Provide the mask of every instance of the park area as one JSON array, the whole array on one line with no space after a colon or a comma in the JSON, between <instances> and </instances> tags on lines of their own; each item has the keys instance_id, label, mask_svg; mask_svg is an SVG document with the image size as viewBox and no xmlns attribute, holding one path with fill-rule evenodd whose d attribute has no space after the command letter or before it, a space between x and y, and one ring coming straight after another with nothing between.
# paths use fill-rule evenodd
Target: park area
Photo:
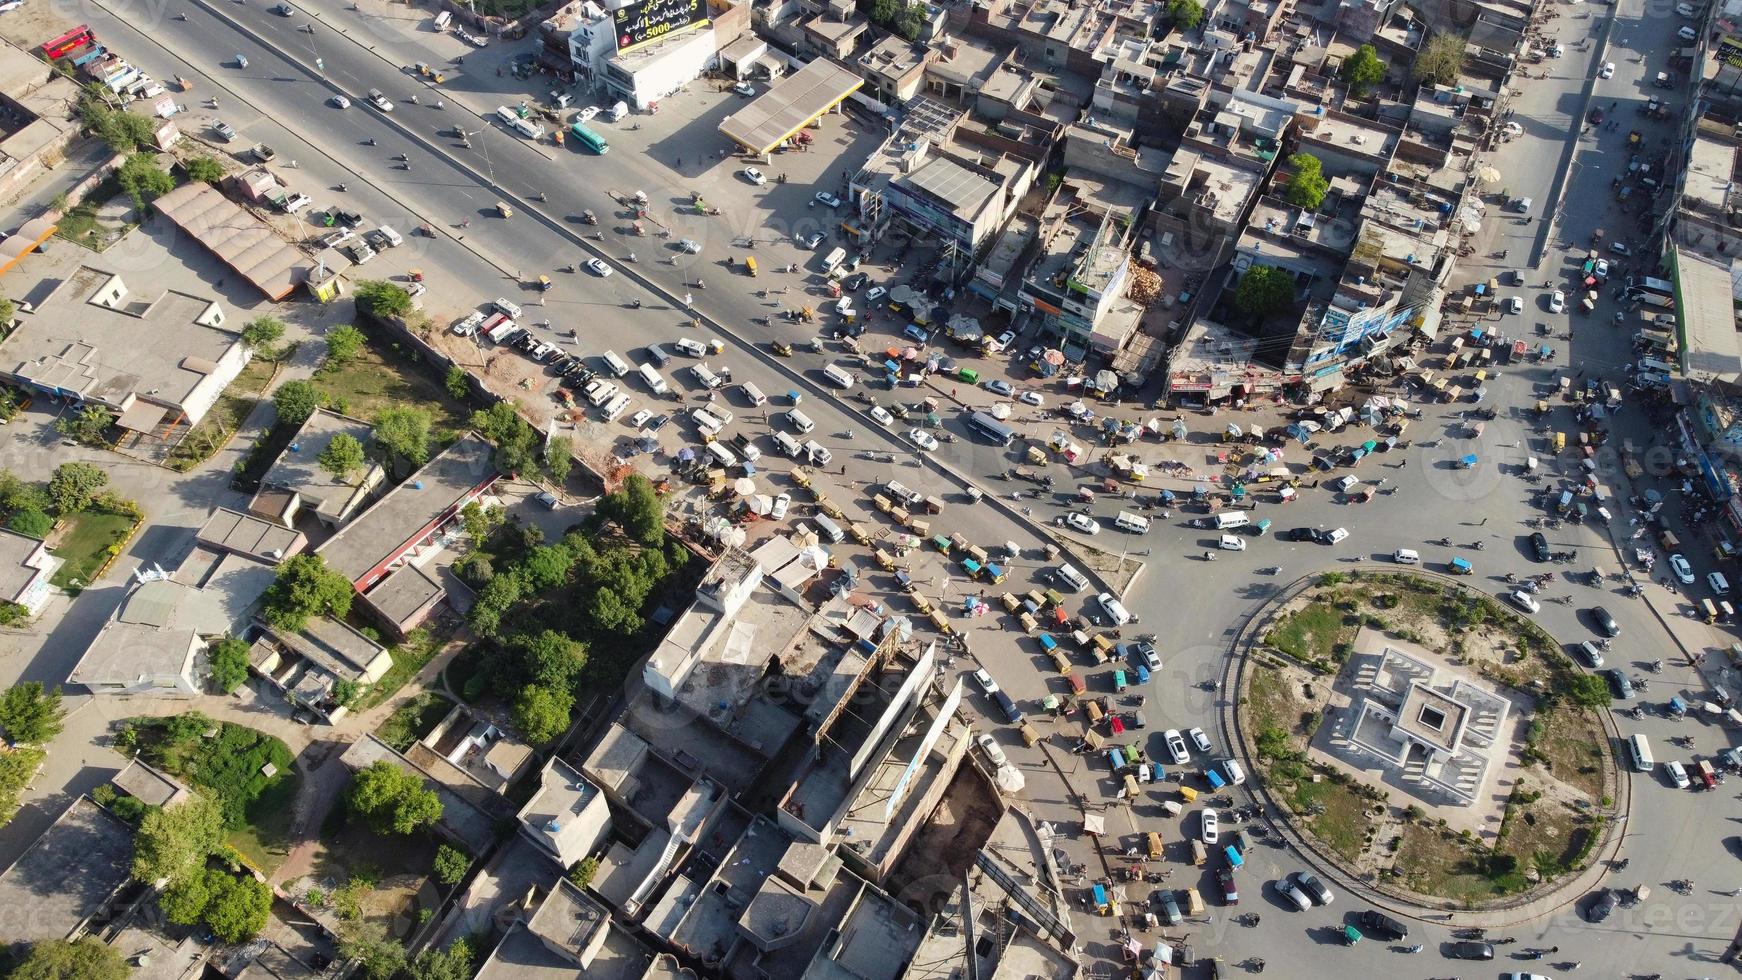
<instances>
[{"instance_id":1,"label":"park area","mask_svg":"<svg viewBox=\"0 0 1742 980\"><path fill-rule=\"evenodd\" d=\"M1598 678L1577 669L1552 637L1487 596L1437 578L1400 574L1329 573L1278 608L1248 653L1239 708L1250 758L1272 797L1288 811L1293 825L1356 876L1425 904L1468 908L1509 899L1566 877L1586 865L1605 828L1616 774L1598 709L1609 699ZM1401 733L1426 703L1494 719L1492 731L1462 726L1438 763L1462 763L1473 780L1466 790L1403 761L1412 755L1391 745L1428 745Z\"/></svg>"},{"instance_id":2,"label":"park area","mask_svg":"<svg viewBox=\"0 0 1742 980\"><path fill-rule=\"evenodd\" d=\"M119 551L141 520L138 515L104 507L94 507L70 516L49 538L50 553L64 562L51 581L54 586L75 593L94 582Z\"/></svg>"}]
</instances>

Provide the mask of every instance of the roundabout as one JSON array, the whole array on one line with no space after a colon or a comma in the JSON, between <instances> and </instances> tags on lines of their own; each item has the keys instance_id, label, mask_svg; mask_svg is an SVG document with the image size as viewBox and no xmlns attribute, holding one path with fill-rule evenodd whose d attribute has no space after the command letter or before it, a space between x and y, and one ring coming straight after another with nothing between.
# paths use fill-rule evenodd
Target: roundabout
<instances>
[{"instance_id":1,"label":"roundabout","mask_svg":"<svg viewBox=\"0 0 1742 980\"><path fill-rule=\"evenodd\" d=\"M1366 566L1354 571L1326 572L1295 582L1255 614L1236 642L1223 721L1273 819L1321 871L1394 913L1435 921L1500 927L1576 901L1593 884L1628 790L1614 759L1618 737L1605 710L1611 698L1605 680L1574 660L1546 631L1502 602L1443 575Z\"/></svg>"}]
</instances>

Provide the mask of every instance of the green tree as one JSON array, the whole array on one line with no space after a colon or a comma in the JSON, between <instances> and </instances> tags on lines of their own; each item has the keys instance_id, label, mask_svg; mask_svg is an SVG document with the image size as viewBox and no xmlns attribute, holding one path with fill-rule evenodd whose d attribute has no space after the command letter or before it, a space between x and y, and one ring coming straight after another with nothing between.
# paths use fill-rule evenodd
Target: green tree
<instances>
[{"instance_id":1,"label":"green tree","mask_svg":"<svg viewBox=\"0 0 1742 980\"><path fill-rule=\"evenodd\" d=\"M248 675L250 646L246 641L232 636L224 636L210 647L210 670L212 683L225 694L233 692L246 681Z\"/></svg>"},{"instance_id":2,"label":"green tree","mask_svg":"<svg viewBox=\"0 0 1742 980\"><path fill-rule=\"evenodd\" d=\"M418 406L402 405L383 410L375 419L373 433L375 443L390 460L396 457L415 467L427 462L430 454L429 447L433 417L428 410Z\"/></svg>"},{"instance_id":3,"label":"green tree","mask_svg":"<svg viewBox=\"0 0 1742 980\"><path fill-rule=\"evenodd\" d=\"M145 151L129 156L116 173L116 178L123 191L129 195L138 211L144 212L151 202L174 189L175 181L172 175L159 166L154 155Z\"/></svg>"},{"instance_id":4,"label":"green tree","mask_svg":"<svg viewBox=\"0 0 1742 980\"><path fill-rule=\"evenodd\" d=\"M354 774L346 798L351 811L361 817L381 834L409 834L423 827L434 824L442 815L442 805L436 793L424 785L421 779L385 760L380 760Z\"/></svg>"},{"instance_id":5,"label":"green tree","mask_svg":"<svg viewBox=\"0 0 1742 980\"><path fill-rule=\"evenodd\" d=\"M337 944L342 956L347 960L356 959L359 963L360 971L367 980L392 980L407 966L407 954L403 945L388 937L381 926L359 921L345 923L340 931Z\"/></svg>"},{"instance_id":6,"label":"green tree","mask_svg":"<svg viewBox=\"0 0 1742 980\"><path fill-rule=\"evenodd\" d=\"M168 879L173 880L185 874L199 871L207 858L222 845L224 832L223 815L218 805L209 798L197 794L169 809L153 808L145 814L135 835L132 873L134 878L147 883Z\"/></svg>"},{"instance_id":7,"label":"green tree","mask_svg":"<svg viewBox=\"0 0 1742 980\"><path fill-rule=\"evenodd\" d=\"M638 473L628 475L619 489L600 498L596 511L605 519L622 527L629 536L643 544L656 545L664 539L664 502L649 479Z\"/></svg>"},{"instance_id":8,"label":"green tree","mask_svg":"<svg viewBox=\"0 0 1742 980\"><path fill-rule=\"evenodd\" d=\"M40 747L24 746L10 752L0 753L0 827L10 821L17 811L21 794L35 776L47 755Z\"/></svg>"},{"instance_id":9,"label":"green tree","mask_svg":"<svg viewBox=\"0 0 1742 980\"><path fill-rule=\"evenodd\" d=\"M1289 157L1288 164L1293 169L1285 196L1290 203L1310 211L1317 210L1322 203L1328 190L1328 182L1323 175L1321 160L1309 154L1297 153Z\"/></svg>"},{"instance_id":10,"label":"green tree","mask_svg":"<svg viewBox=\"0 0 1742 980\"><path fill-rule=\"evenodd\" d=\"M262 316L251 320L245 324L241 333L241 338L246 347L263 357L270 357L285 334L285 324L273 316Z\"/></svg>"},{"instance_id":11,"label":"green tree","mask_svg":"<svg viewBox=\"0 0 1742 980\"><path fill-rule=\"evenodd\" d=\"M585 646L568 635L552 630L546 630L534 635L521 637L519 644L528 676L534 685L555 689L568 689L587 663L587 650Z\"/></svg>"},{"instance_id":12,"label":"green tree","mask_svg":"<svg viewBox=\"0 0 1742 980\"><path fill-rule=\"evenodd\" d=\"M463 401L469 397L472 389L469 375L464 368L457 365L451 365L444 378L444 386L449 395L456 400Z\"/></svg>"},{"instance_id":13,"label":"green tree","mask_svg":"<svg viewBox=\"0 0 1742 980\"><path fill-rule=\"evenodd\" d=\"M596 874L598 867L598 861L592 857L585 857L575 863L569 870L567 876L576 887L585 889Z\"/></svg>"},{"instance_id":14,"label":"green tree","mask_svg":"<svg viewBox=\"0 0 1742 980\"><path fill-rule=\"evenodd\" d=\"M542 462L544 472L552 485L559 488L565 484L574 462L572 441L567 437L558 437L550 440L545 449Z\"/></svg>"},{"instance_id":15,"label":"green tree","mask_svg":"<svg viewBox=\"0 0 1742 980\"><path fill-rule=\"evenodd\" d=\"M326 397L310 380L296 379L285 382L276 389L273 400L279 422L291 426L300 426L318 409L324 406Z\"/></svg>"},{"instance_id":16,"label":"green tree","mask_svg":"<svg viewBox=\"0 0 1742 980\"><path fill-rule=\"evenodd\" d=\"M925 4L912 3L903 8L896 21L895 30L901 37L911 42L917 42L924 33L928 25L928 9Z\"/></svg>"},{"instance_id":17,"label":"green tree","mask_svg":"<svg viewBox=\"0 0 1742 980\"><path fill-rule=\"evenodd\" d=\"M870 11L868 15L872 21L880 26L888 26L902 10L904 5L900 0L872 0Z\"/></svg>"},{"instance_id":18,"label":"green tree","mask_svg":"<svg viewBox=\"0 0 1742 980\"><path fill-rule=\"evenodd\" d=\"M541 592L556 587L567 580L576 558L565 545L559 543L535 548L520 562L519 571L526 588L534 592Z\"/></svg>"},{"instance_id":19,"label":"green tree","mask_svg":"<svg viewBox=\"0 0 1742 980\"><path fill-rule=\"evenodd\" d=\"M318 554L294 555L281 563L274 581L264 593L262 615L275 628L291 632L301 630L310 617L325 614L341 619L349 612L355 593L352 583L343 575L327 568L324 558Z\"/></svg>"},{"instance_id":20,"label":"green tree","mask_svg":"<svg viewBox=\"0 0 1742 980\"><path fill-rule=\"evenodd\" d=\"M86 936L76 940L42 939L31 942L29 950L8 976L7 980L127 980L129 967L116 949L91 936Z\"/></svg>"},{"instance_id":21,"label":"green tree","mask_svg":"<svg viewBox=\"0 0 1742 980\"><path fill-rule=\"evenodd\" d=\"M60 688L46 689L42 683L35 681L25 681L14 685L0 695L0 726L15 743L31 745L47 745L61 732L65 713Z\"/></svg>"},{"instance_id":22,"label":"green tree","mask_svg":"<svg viewBox=\"0 0 1742 980\"><path fill-rule=\"evenodd\" d=\"M362 331L354 326L346 324L333 327L328 332L326 338L327 355L325 365L332 367L341 367L353 361L361 352L366 344L366 338Z\"/></svg>"},{"instance_id":23,"label":"green tree","mask_svg":"<svg viewBox=\"0 0 1742 980\"><path fill-rule=\"evenodd\" d=\"M471 501L462 508L461 515L462 524L474 548L482 548L488 540L492 532L505 521L505 508L498 506L487 507L476 501Z\"/></svg>"},{"instance_id":24,"label":"green tree","mask_svg":"<svg viewBox=\"0 0 1742 980\"><path fill-rule=\"evenodd\" d=\"M1567 697L1574 703L1584 707L1596 708L1608 705L1612 697L1605 680L1598 675L1580 673L1571 678L1567 685Z\"/></svg>"},{"instance_id":25,"label":"green tree","mask_svg":"<svg viewBox=\"0 0 1742 980\"><path fill-rule=\"evenodd\" d=\"M83 444L98 447L108 446L107 433L115 421L115 416L101 405L87 404L74 415L63 415L53 424L57 432Z\"/></svg>"},{"instance_id":26,"label":"green tree","mask_svg":"<svg viewBox=\"0 0 1742 980\"><path fill-rule=\"evenodd\" d=\"M363 446L355 437L345 432L339 432L334 435L317 459L318 464L337 481L346 481L356 472L364 467L367 461Z\"/></svg>"},{"instance_id":27,"label":"green tree","mask_svg":"<svg viewBox=\"0 0 1742 980\"><path fill-rule=\"evenodd\" d=\"M1414 75L1420 84L1452 85L1456 83L1461 73L1466 51L1466 40L1458 34L1443 32L1435 32L1418 52L1413 67Z\"/></svg>"},{"instance_id":28,"label":"green tree","mask_svg":"<svg viewBox=\"0 0 1742 980\"><path fill-rule=\"evenodd\" d=\"M481 588L469 614L469 620L475 631L486 636L495 636L500 626L501 617L521 598L523 590L522 580L517 575L505 574L495 576Z\"/></svg>"},{"instance_id":29,"label":"green tree","mask_svg":"<svg viewBox=\"0 0 1742 980\"><path fill-rule=\"evenodd\" d=\"M535 474L538 468L539 438L535 430L519 416L512 403L504 401L474 413L472 421L475 430L497 446L496 464L499 469L510 474Z\"/></svg>"},{"instance_id":30,"label":"green tree","mask_svg":"<svg viewBox=\"0 0 1742 980\"><path fill-rule=\"evenodd\" d=\"M219 939L230 944L240 943L258 934L268 921L272 897L269 886L249 875L238 876L215 870L207 874L211 897L204 914L205 922Z\"/></svg>"},{"instance_id":31,"label":"green tree","mask_svg":"<svg viewBox=\"0 0 1742 980\"><path fill-rule=\"evenodd\" d=\"M44 539L53 528L54 520L40 509L32 507L14 511L7 525L11 530L21 534L39 539Z\"/></svg>"},{"instance_id":32,"label":"green tree","mask_svg":"<svg viewBox=\"0 0 1742 980\"><path fill-rule=\"evenodd\" d=\"M1339 74L1355 95L1363 96L1382 80L1386 71L1386 65L1378 58L1375 46L1363 43L1356 52L1344 61Z\"/></svg>"},{"instance_id":33,"label":"green tree","mask_svg":"<svg viewBox=\"0 0 1742 980\"><path fill-rule=\"evenodd\" d=\"M208 884L209 874L198 874L190 873L174 878L159 897L159 906L170 922L181 925L194 925L201 921L212 897Z\"/></svg>"},{"instance_id":34,"label":"green tree","mask_svg":"<svg viewBox=\"0 0 1742 980\"><path fill-rule=\"evenodd\" d=\"M473 964L474 955L469 941L463 937L456 940L444 950L430 948L420 953L409 965L406 971L408 980L470 980L474 973Z\"/></svg>"},{"instance_id":35,"label":"green tree","mask_svg":"<svg viewBox=\"0 0 1742 980\"><path fill-rule=\"evenodd\" d=\"M200 155L184 161L184 169L190 181L217 184L223 179L225 172L221 164L210 156Z\"/></svg>"},{"instance_id":36,"label":"green tree","mask_svg":"<svg viewBox=\"0 0 1742 980\"><path fill-rule=\"evenodd\" d=\"M1240 279L1236 291L1236 304L1241 311L1254 316L1261 317L1289 306L1294 300L1295 285L1293 276L1275 266L1252 266Z\"/></svg>"},{"instance_id":37,"label":"green tree","mask_svg":"<svg viewBox=\"0 0 1742 980\"><path fill-rule=\"evenodd\" d=\"M45 490L40 485L22 480L10 471L0 470L0 510L13 511L24 509L34 509L47 511L51 506Z\"/></svg>"},{"instance_id":38,"label":"green tree","mask_svg":"<svg viewBox=\"0 0 1742 980\"><path fill-rule=\"evenodd\" d=\"M363 281L357 283L354 289L355 302L359 310L367 315L382 318L403 316L412 309L411 297L405 289L391 282L379 281Z\"/></svg>"},{"instance_id":39,"label":"green tree","mask_svg":"<svg viewBox=\"0 0 1742 980\"><path fill-rule=\"evenodd\" d=\"M439 845L433 862L433 874L437 881L444 886L451 886L458 883L464 876L470 865L470 859L465 852L448 844L444 843Z\"/></svg>"},{"instance_id":40,"label":"green tree","mask_svg":"<svg viewBox=\"0 0 1742 980\"><path fill-rule=\"evenodd\" d=\"M1178 28L1182 30L1190 30L1197 27L1201 23L1204 13L1203 8L1197 0L1169 0L1165 8L1166 14L1171 22Z\"/></svg>"},{"instance_id":41,"label":"green tree","mask_svg":"<svg viewBox=\"0 0 1742 980\"><path fill-rule=\"evenodd\" d=\"M513 713L515 722L527 739L534 744L545 745L560 737L568 727L573 706L573 695L565 688L553 688L530 683L523 688L513 704Z\"/></svg>"},{"instance_id":42,"label":"green tree","mask_svg":"<svg viewBox=\"0 0 1742 980\"><path fill-rule=\"evenodd\" d=\"M73 515L88 508L109 481L107 473L97 466L82 462L70 462L58 465L52 473L47 486L48 495L57 513L64 517Z\"/></svg>"}]
</instances>

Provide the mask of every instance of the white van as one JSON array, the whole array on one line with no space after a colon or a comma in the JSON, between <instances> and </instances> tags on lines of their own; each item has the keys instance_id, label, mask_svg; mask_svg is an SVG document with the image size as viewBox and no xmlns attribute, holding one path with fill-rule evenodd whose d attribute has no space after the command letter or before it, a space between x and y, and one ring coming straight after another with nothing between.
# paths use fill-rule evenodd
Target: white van
<instances>
[{"instance_id":1,"label":"white van","mask_svg":"<svg viewBox=\"0 0 1742 980\"><path fill-rule=\"evenodd\" d=\"M704 409L697 408L691 411L691 417L702 434L706 436L715 436L721 431L725 423L711 413Z\"/></svg>"},{"instance_id":2,"label":"white van","mask_svg":"<svg viewBox=\"0 0 1742 980\"><path fill-rule=\"evenodd\" d=\"M822 371L824 378L836 386L844 389L851 388L854 382L851 374L835 365L831 364L825 366Z\"/></svg>"},{"instance_id":3,"label":"white van","mask_svg":"<svg viewBox=\"0 0 1742 980\"><path fill-rule=\"evenodd\" d=\"M608 350L600 356L603 363L611 373L620 378L630 373L630 366L612 350Z\"/></svg>"},{"instance_id":4,"label":"white van","mask_svg":"<svg viewBox=\"0 0 1742 980\"><path fill-rule=\"evenodd\" d=\"M1727 595L1730 590L1730 587L1726 578L1721 572L1714 571L1708 574L1707 578L1707 582L1712 591L1719 595Z\"/></svg>"},{"instance_id":5,"label":"white van","mask_svg":"<svg viewBox=\"0 0 1742 980\"><path fill-rule=\"evenodd\" d=\"M542 124L528 119L517 119L509 123L510 127L523 136L534 141L542 140L546 132Z\"/></svg>"},{"instance_id":6,"label":"white van","mask_svg":"<svg viewBox=\"0 0 1742 980\"><path fill-rule=\"evenodd\" d=\"M1055 580L1065 585L1073 592L1079 592L1088 587L1089 583L1085 576L1069 564L1061 564L1055 574Z\"/></svg>"},{"instance_id":7,"label":"white van","mask_svg":"<svg viewBox=\"0 0 1742 980\"><path fill-rule=\"evenodd\" d=\"M381 225L376 229L380 238L386 241L388 247L400 247L404 242L402 236L389 226Z\"/></svg>"},{"instance_id":8,"label":"white van","mask_svg":"<svg viewBox=\"0 0 1742 980\"><path fill-rule=\"evenodd\" d=\"M844 538L844 533L841 527L833 520L825 514L819 513L814 516L814 520L822 537L832 543L840 543Z\"/></svg>"},{"instance_id":9,"label":"white van","mask_svg":"<svg viewBox=\"0 0 1742 980\"><path fill-rule=\"evenodd\" d=\"M618 385L602 379L596 379L583 388L583 396L590 404L596 407L604 405L619 394Z\"/></svg>"},{"instance_id":10,"label":"white van","mask_svg":"<svg viewBox=\"0 0 1742 980\"><path fill-rule=\"evenodd\" d=\"M1228 782L1234 785L1241 785L1245 782L1246 778L1243 768L1238 761L1232 758L1222 760L1221 765L1227 777Z\"/></svg>"},{"instance_id":11,"label":"white van","mask_svg":"<svg viewBox=\"0 0 1742 980\"><path fill-rule=\"evenodd\" d=\"M1107 616L1115 626L1122 626L1131 621L1131 615L1121 603L1109 592L1102 592L1097 597L1097 601Z\"/></svg>"},{"instance_id":12,"label":"white van","mask_svg":"<svg viewBox=\"0 0 1742 980\"><path fill-rule=\"evenodd\" d=\"M522 310L518 305L504 298L498 298L493 301L493 305L497 311L512 319L519 320L522 316Z\"/></svg>"},{"instance_id":13,"label":"white van","mask_svg":"<svg viewBox=\"0 0 1742 980\"><path fill-rule=\"evenodd\" d=\"M632 403L631 397L626 394L619 394L610 401L603 409L603 419L608 422L614 421L622 415Z\"/></svg>"},{"instance_id":14,"label":"white van","mask_svg":"<svg viewBox=\"0 0 1742 980\"><path fill-rule=\"evenodd\" d=\"M759 407L765 405L768 400L762 391L753 383L746 382L740 385L740 389L753 407Z\"/></svg>"},{"instance_id":15,"label":"white van","mask_svg":"<svg viewBox=\"0 0 1742 980\"><path fill-rule=\"evenodd\" d=\"M628 114L629 108L625 101L618 101L611 106L607 111L607 116L610 121L615 122L619 121Z\"/></svg>"},{"instance_id":16,"label":"white van","mask_svg":"<svg viewBox=\"0 0 1742 980\"><path fill-rule=\"evenodd\" d=\"M637 372L642 380L653 393L660 395L666 395L669 391L669 386L657 370L650 365L644 364L638 368Z\"/></svg>"},{"instance_id":17,"label":"white van","mask_svg":"<svg viewBox=\"0 0 1742 980\"><path fill-rule=\"evenodd\" d=\"M832 459L832 453L825 447L812 440L804 443L804 450L807 457L813 465L824 466L828 465Z\"/></svg>"},{"instance_id":18,"label":"white van","mask_svg":"<svg viewBox=\"0 0 1742 980\"><path fill-rule=\"evenodd\" d=\"M809 433L815 428L814 423L801 411L794 409L785 413L788 421L796 431L802 434Z\"/></svg>"},{"instance_id":19,"label":"white van","mask_svg":"<svg viewBox=\"0 0 1742 980\"><path fill-rule=\"evenodd\" d=\"M1214 518L1214 527L1219 530L1226 530L1246 526L1251 522L1247 513L1242 511L1227 511L1216 514Z\"/></svg>"},{"instance_id":20,"label":"white van","mask_svg":"<svg viewBox=\"0 0 1742 980\"><path fill-rule=\"evenodd\" d=\"M1121 510L1114 519L1114 525L1120 529L1132 533L1142 534L1147 532L1150 527L1150 520L1131 511Z\"/></svg>"},{"instance_id":21,"label":"white van","mask_svg":"<svg viewBox=\"0 0 1742 980\"><path fill-rule=\"evenodd\" d=\"M717 389L721 384L721 380L704 362L691 366L690 371L695 380L708 389Z\"/></svg>"},{"instance_id":22,"label":"white van","mask_svg":"<svg viewBox=\"0 0 1742 980\"><path fill-rule=\"evenodd\" d=\"M1394 562L1401 564L1412 565L1420 564L1421 559L1419 553L1413 550L1404 548L1400 548L1394 551L1393 558Z\"/></svg>"},{"instance_id":23,"label":"white van","mask_svg":"<svg viewBox=\"0 0 1742 980\"><path fill-rule=\"evenodd\" d=\"M762 453L749 436L741 434L734 437L734 442L737 447L737 452L746 462L755 462L761 459Z\"/></svg>"},{"instance_id":24,"label":"white van","mask_svg":"<svg viewBox=\"0 0 1742 980\"><path fill-rule=\"evenodd\" d=\"M738 457L721 442L715 441L707 444L704 451L714 462L723 467L729 468L738 464Z\"/></svg>"},{"instance_id":25,"label":"white van","mask_svg":"<svg viewBox=\"0 0 1742 980\"><path fill-rule=\"evenodd\" d=\"M801 451L801 444L791 436L783 432L773 432L772 438L775 445L780 451L789 457L797 457Z\"/></svg>"},{"instance_id":26,"label":"white van","mask_svg":"<svg viewBox=\"0 0 1742 980\"><path fill-rule=\"evenodd\" d=\"M845 248L837 247L827 254L823 262L823 271L828 274L836 270L845 260L847 253Z\"/></svg>"},{"instance_id":27,"label":"white van","mask_svg":"<svg viewBox=\"0 0 1742 980\"><path fill-rule=\"evenodd\" d=\"M1655 766L1648 739L1642 734L1634 734L1629 738L1628 747L1636 770L1642 772L1650 772Z\"/></svg>"},{"instance_id":28,"label":"white van","mask_svg":"<svg viewBox=\"0 0 1742 980\"><path fill-rule=\"evenodd\" d=\"M704 356L708 350L707 346L696 340L689 338L682 338L672 343L674 347L682 353L695 357Z\"/></svg>"}]
</instances>

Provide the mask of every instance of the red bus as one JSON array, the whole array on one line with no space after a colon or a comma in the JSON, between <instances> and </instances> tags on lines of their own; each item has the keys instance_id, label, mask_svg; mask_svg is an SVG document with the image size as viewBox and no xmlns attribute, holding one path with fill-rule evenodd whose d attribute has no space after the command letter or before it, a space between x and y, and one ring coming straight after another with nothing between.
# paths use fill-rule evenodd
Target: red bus
<instances>
[{"instance_id":1,"label":"red bus","mask_svg":"<svg viewBox=\"0 0 1742 980\"><path fill-rule=\"evenodd\" d=\"M82 25L42 45L41 49L47 58L52 61L60 59L66 55L94 42L94 35L88 25Z\"/></svg>"}]
</instances>

